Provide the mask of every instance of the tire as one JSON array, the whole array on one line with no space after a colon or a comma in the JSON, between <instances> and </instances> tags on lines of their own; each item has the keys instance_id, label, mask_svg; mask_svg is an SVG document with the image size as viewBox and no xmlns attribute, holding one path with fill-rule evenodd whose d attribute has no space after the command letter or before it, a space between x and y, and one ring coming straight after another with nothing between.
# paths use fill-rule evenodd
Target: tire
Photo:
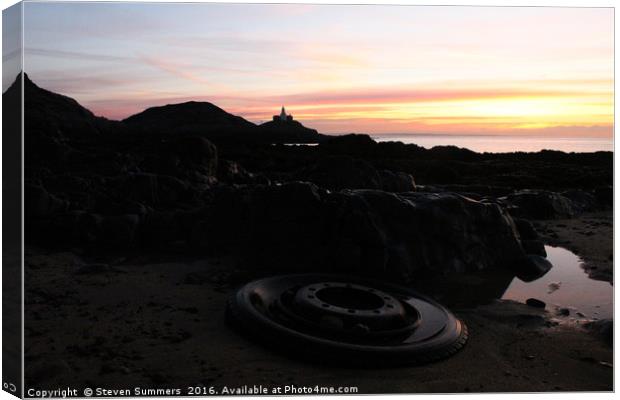
<instances>
[{"instance_id":1,"label":"tire","mask_svg":"<svg viewBox=\"0 0 620 400\"><path fill-rule=\"evenodd\" d=\"M392 284L339 275L319 274L300 274L273 277L252 282L239 289L229 300L227 306L227 321L241 333L287 355L321 363L326 362L364 367L425 364L452 356L464 346L468 338L467 326L448 310L433 300L411 289ZM362 290L385 295L386 303L394 304L398 310L402 310L395 319L388 308L380 312L373 309L377 304L364 304L358 311L346 296L337 299L349 307L347 314L337 301L335 305L328 302L329 307L336 310L325 316L315 311L317 304L303 305L304 299L297 300L307 287L318 287L317 298L331 290L346 294L356 294ZM341 327L340 323L326 327L315 322L330 319L346 319L348 326L355 325L354 328ZM355 330L358 326L366 327L360 333ZM386 325L399 323L395 329ZM367 299L360 292L358 299ZM369 329L374 323L379 328ZM373 319L374 312L379 316ZM365 322L355 324L357 320Z\"/></svg>"}]
</instances>

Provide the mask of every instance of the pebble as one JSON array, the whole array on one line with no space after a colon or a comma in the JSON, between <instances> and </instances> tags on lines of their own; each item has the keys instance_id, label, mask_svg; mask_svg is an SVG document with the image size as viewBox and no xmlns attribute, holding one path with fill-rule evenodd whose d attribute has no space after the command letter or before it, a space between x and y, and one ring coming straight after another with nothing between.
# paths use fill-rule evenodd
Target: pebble
<instances>
[{"instance_id":1,"label":"pebble","mask_svg":"<svg viewBox=\"0 0 620 400\"><path fill-rule=\"evenodd\" d=\"M537 308L543 308L543 310L546 306L546 303L538 299L533 298L529 298L526 300L526 304L529 306Z\"/></svg>"}]
</instances>

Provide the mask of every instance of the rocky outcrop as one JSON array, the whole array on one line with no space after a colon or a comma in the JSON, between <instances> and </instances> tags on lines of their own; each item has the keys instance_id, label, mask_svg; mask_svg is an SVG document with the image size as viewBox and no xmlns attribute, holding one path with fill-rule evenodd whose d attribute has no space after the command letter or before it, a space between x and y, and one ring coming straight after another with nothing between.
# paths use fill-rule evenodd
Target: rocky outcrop
<instances>
[{"instance_id":1,"label":"rocky outcrop","mask_svg":"<svg viewBox=\"0 0 620 400\"><path fill-rule=\"evenodd\" d=\"M443 276L492 269L511 270L520 277L540 273L546 266L544 258L531 255L536 252L523 245L513 219L496 203L475 201L453 193L427 193L405 192L396 194L378 190L347 190L332 192L306 182L294 182L278 185L262 185L218 186L209 190L203 206L189 210L158 211L157 207L182 201L185 185L173 179L147 174L128 177L129 181L121 181L129 202L140 202L151 206L118 208L119 215L103 215L82 211L62 212L58 215L40 214L41 218L30 218L31 224L43 241L77 242L91 247L124 249L135 246L158 246L182 242L195 252L206 254L225 254L239 257L246 267L275 270L285 272L317 270L372 275L403 281L410 281L418 277Z\"/></svg>"},{"instance_id":2,"label":"rocky outcrop","mask_svg":"<svg viewBox=\"0 0 620 400\"><path fill-rule=\"evenodd\" d=\"M332 156L323 158L319 160L313 165L309 166L294 174L294 180L308 181L331 190L354 189L370 189L383 190L391 192L402 192L415 191L416 187L413 177L409 174L401 172L396 172L388 170L378 170L372 165L364 160L343 156Z\"/></svg>"},{"instance_id":3,"label":"rocky outcrop","mask_svg":"<svg viewBox=\"0 0 620 400\"><path fill-rule=\"evenodd\" d=\"M546 220L570 218L574 217L583 213L596 211L608 208L608 203L610 194L602 194L609 191L604 188L600 188L593 191L589 191L578 189L567 190L560 193L542 190L521 190L499 198L499 202L507 207L512 215L524 218Z\"/></svg>"},{"instance_id":4,"label":"rocky outcrop","mask_svg":"<svg viewBox=\"0 0 620 400\"><path fill-rule=\"evenodd\" d=\"M554 192L539 190L522 190L498 199L510 207L510 213L515 216L531 219L539 219L543 220L568 218L572 217L577 213L571 200L563 195Z\"/></svg>"},{"instance_id":5,"label":"rocky outcrop","mask_svg":"<svg viewBox=\"0 0 620 400\"><path fill-rule=\"evenodd\" d=\"M193 242L205 246L203 250L245 255L248 263L291 271L323 270L370 274L407 281L421 275L441 275L496 268L527 268L529 261L521 246L511 219L497 204L476 202L455 194L406 193L399 195L373 190L351 190L335 193L325 191L311 184L298 182L279 186L260 186L227 188L216 195L210 209L209 215L200 224Z\"/></svg>"},{"instance_id":6,"label":"rocky outcrop","mask_svg":"<svg viewBox=\"0 0 620 400\"><path fill-rule=\"evenodd\" d=\"M273 143L317 143L327 138L323 135L319 134L316 130L303 126L299 121L291 120L286 121L274 120L258 125L256 134Z\"/></svg>"},{"instance_id":7,"label":"rocky outcrop","mask_svg":"<svg viewBox=\"0 0 620 400\"><path fill-rule=\"evenodd\" d=\"M594 194L585 191L583 190L575 189L562 192L561 195L571 201L572 208L575 214L580 214L586 212L596 211L599 207L597 200Z\"/></svg>"},{"instance_id":8,"label":"rocky outcrop","mask_svg":"<svg viewBox=\"0 0 620 400\"><path fill-rule=\"evenodd\" d=\"M416 185L413 176L409 174L404 172L387 170L383 169L384 170L377 170L381 178L381 189L385 191L392 192L408 192L416 190Z\"/></svg>"}]
</instances>

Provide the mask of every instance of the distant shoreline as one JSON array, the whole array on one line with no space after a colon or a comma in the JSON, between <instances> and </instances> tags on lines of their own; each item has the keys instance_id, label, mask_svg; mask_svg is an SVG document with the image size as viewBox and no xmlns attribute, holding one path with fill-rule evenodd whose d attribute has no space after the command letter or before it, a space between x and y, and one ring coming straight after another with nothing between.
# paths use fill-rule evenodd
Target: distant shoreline
<instances>
[{"instance_id":1,"label":"distant shoreline","mask_svg":"<svg viewBox=\"0 0 620 400\"><path fill-rule=\"evenodd\" d=\"M382 135L370 135L372 139L378 142L398 141L407 144L414 144L426 148L431 148L435 146L455 146L468 149L477 152L502 153L519 151L526 152L538 152L544 150L549 150L580 153L588 153L600 151L614 152L614 143L613 138L557 137L524 136L510 135L461 135L439 134L386 134Z\"/></svg>"}]
</instances>

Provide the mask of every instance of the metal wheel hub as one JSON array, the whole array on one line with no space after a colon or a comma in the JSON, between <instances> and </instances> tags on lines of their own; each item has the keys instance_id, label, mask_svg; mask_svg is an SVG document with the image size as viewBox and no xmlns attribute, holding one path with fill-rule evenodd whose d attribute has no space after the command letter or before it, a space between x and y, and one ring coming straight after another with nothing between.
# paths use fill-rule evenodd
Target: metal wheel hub
<instances>
[{"instance_id":1,"label":"metal wheel hub","mask_svg":"<svg viewBox=\"0 0 620 400\"><path fill-rule=\"evenodd\" d=\"M464 324L438 303L410 289L386 283L368 281L354 277L320 274L302 274L275 277L252 282L240 289L230 301L228 307L229 321L257 339L283 347L293 347L297 353L305 353L312 358L319 356L341 361L381 359L380 361L391 364L411 364L431 361L451 355L463 346L467 338L467 330Z\"/></svg>"}]
</instances>

